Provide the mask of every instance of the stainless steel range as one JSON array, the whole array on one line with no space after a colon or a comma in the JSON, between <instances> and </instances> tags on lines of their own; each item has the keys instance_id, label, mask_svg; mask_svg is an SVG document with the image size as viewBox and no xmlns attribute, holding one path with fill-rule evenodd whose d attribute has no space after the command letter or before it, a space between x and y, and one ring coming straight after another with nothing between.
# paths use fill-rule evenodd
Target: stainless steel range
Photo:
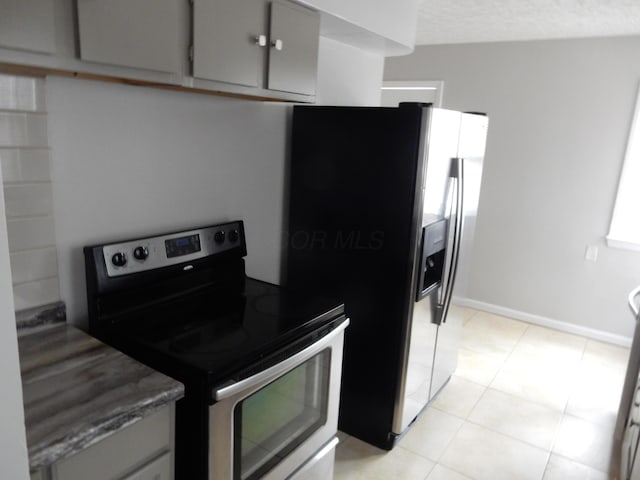
<instances>
[{"instance_id":1,"label":"stainless steel range","mask_svg":"<svg viewBox=\"0 0 640 480\"><path fill-rule=\"evenodd\" d=\"M313 479L332 479L336 438L344 330L349 322L340 302L312 295L294 294L278 286L247 277L244 266L246 247L243 222L234 222L88 247L84 249L86 270L90 333L137 359L185 384L185 396L176 406L176 478L180 480Z\"/></svg>"}]
</instances>

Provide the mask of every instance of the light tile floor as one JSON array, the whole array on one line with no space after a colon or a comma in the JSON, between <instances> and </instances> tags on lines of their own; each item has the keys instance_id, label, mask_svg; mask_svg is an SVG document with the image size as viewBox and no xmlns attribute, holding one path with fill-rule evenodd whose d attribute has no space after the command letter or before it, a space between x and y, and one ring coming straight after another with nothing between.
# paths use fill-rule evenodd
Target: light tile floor
<instances>
[{"instance_id":1,"label":"light tile floor","mask_svg":"<svg viewBox=\"0 0 640 480\"><path fill-rule=\"evenodd\" d=\"M586 480L601 480L612 478L611 455L613 432L629 349L466 308L455 307L450 314L463 316L464 326L458 368L449 383L420 417L392 451L384 451L341 432L336 455L335 480Z\"/></svg>"}]
</instances>

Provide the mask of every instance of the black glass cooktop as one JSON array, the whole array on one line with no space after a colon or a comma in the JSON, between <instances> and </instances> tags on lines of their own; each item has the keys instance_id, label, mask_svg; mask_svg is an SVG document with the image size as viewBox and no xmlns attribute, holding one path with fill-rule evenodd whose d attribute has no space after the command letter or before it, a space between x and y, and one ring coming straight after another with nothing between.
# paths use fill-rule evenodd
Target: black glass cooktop
<instances>
[{"instance_id":1,"label":"black glass cooktop","mask_svg":"<svg viewBox=\"0 0 640 480\"><path fill-rule=\"evenodd\" d=\"M224 294L206 290L146 310L118 321L109 331L110 340L127 344L126 353L145 352L144 360L156 368L177 377L184 368L199 375L207 374L209 383L229 378L232 372L245 368L290 342L305 336L330 323L344 313L344 306L339 302L298 292L292 293L281 287L246 277L244 291Z\"/></svg>"}]
</instances>

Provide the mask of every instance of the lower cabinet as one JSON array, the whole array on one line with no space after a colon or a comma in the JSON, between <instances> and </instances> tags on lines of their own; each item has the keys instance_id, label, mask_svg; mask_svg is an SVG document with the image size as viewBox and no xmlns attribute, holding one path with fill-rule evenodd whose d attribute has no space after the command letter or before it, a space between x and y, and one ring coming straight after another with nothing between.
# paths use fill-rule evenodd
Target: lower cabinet
<instances>
[{"instance_id":1,"label":"lower cabinet","mask_svg":"<svg viewBox=\"0 0 640 480\"><path fill-rule=\"evenodd\" d=\"M127 475L124 480L173 480L172 457L171 453L167 452L161 456L130 475Z\"/></svg>"},{"instance_id":2,"label":"lower cabinet","mask_svg":"<svg viewBox=\"0 0 640 480\"><path fill-rule=\"evenodd\" d=\"M37 471L35 472L31 472L30 479L31 480L45 480L45 478L42 471Z\"/></svg>"},{"instance_id":3,"label":"lower cabinet","mask_svg":"<svg viewBox=\"0 0 640 480\"><path fill-rule=\"evenodd\" d=\"M174 404L155 413L116 433L70 457L60 461L50 467L31 474L31 480L174 480Z\"/></svg>"}]
</instances>

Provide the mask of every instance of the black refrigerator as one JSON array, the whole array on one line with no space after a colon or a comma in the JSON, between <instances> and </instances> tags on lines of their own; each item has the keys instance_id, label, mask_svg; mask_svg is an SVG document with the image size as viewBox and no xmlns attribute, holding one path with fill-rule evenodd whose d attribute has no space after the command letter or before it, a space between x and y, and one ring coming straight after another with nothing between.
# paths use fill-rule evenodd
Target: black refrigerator
<instances>
[{"instance_id":1,"label":"black refrigerator","mask_svg":"<svg viewBox=\"0 0 640 480\"><path fill-rule=\"evenodd\" d=\"M390 450L414 420L447 382L456 366L461 319L448 314L457 273L467 268L478 201L488 120L484 114L458 112L412 103L393 107L361 107L294 106L288 190L288 217L284 280L287 286L322 293L342 300L352 324L346 334L339 420L340 430L379 447Z\"/></svg>"}]
</instances>

